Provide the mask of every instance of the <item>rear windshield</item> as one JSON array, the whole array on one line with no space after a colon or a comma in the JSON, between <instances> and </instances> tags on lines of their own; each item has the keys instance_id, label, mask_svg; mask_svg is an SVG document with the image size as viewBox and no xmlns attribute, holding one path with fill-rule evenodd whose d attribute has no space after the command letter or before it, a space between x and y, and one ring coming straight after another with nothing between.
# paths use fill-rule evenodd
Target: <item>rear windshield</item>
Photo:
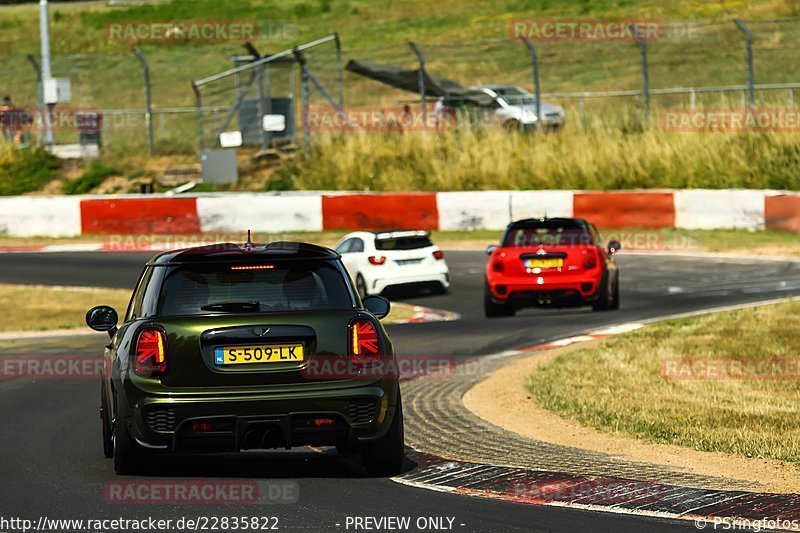
<instances>
[{"instance_id":1,"label":"rear windshield","mask_svg":"<svg viewBox=\"0 0 800 533\"><path fill-rule=\"evenodd\" d=\"M207 264L174 267L165 277L159 298L158 313L164 316L203 314L211 312L248 312L263 313L292 311L345 309L353 306L346 282L338 269L330 262L293 260L281 262L251 264Z\"/></svg>"},{"instance_id":2,"label":"rear windshield","mask_svg":"<svg viewBox=\"0 0 800 533\"><path fill-rule=\"evenodd\" d=\"M385 251L398 250L412 250L434 246L428 236L415 236L413 237L406 237L382 239L376 239L375 245L377 250Z\"/></svg>"},{"instance_id":3,"label":"rear windshield","mask_svg":"<svg viewBox=\"0 0 800 533\"><path fill-rule=\"evenodd\" d=\"M590 235L583 225L569 221L561 222L545 221L538 224L527 224L523 226L512 227L506 232L503 243L503 247L522 247L544 245L574 245L591 244L592 240Z\"/></svg>"}]
</instances>

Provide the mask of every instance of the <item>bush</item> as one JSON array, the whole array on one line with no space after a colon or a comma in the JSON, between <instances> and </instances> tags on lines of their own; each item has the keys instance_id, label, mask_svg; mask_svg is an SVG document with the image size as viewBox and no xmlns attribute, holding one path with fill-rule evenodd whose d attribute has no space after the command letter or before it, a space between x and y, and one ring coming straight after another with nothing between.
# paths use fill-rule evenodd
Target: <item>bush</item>
<instances>
[{"instance_id":1,"label":"bush","mask_svg":"<svg viewBox=\"0 0 800 533\"><path fill-rule=\"evenodd\" d=\"M57 172L59 165L57 158L39 147L20 149L7 144L0 143L0 195L17 195L38 190L58 176Z\"/></svg>"},{"instance_id":2,"label":"bush","mask_svg":"<svg viewBox=\"0 0 800 533\"><path fill-rule=\"evenodd\" d=\"M109 167L98 161L94 161L86 171L79 177L63 184L63 192L66 194L84 194L89 192L93 189L98 186L110 176L121 174L116 169Z\"/></svg>"}]
</instances>

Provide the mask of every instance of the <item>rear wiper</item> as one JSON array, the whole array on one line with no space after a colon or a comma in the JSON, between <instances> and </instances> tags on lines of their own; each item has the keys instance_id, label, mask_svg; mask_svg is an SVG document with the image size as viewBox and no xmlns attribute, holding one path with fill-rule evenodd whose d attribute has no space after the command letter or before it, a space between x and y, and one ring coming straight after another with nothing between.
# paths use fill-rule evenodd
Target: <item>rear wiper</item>
<instances>
[{"instance_id":1,"label":"rear wiper","mask_svg":"<svg viewBox=\"0 0 800 533\"><path fill-rule=\"evenodd\" d=\"M256 301L233 301L229 302L223 302L205 305L200 308L201 310L208 311L237 312L241 312L256 311L260 310L260 303Z\"/></svg>"}]
</instances>

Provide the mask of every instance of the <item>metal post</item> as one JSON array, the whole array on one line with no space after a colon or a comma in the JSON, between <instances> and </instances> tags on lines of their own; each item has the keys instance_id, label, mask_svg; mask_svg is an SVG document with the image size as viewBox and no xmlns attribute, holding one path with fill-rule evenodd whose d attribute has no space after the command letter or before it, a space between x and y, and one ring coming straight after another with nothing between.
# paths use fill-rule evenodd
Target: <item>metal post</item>
<instances>
[{"instance_id":1,"label":"metal post","mask_svg":"<svg viewBox=\"0 0 800 533\"><path fill-rule=\"evenodd\" d=\"M751 108L755 106L755 90L754 69L753 48L752 44L753 38L752 34L749 29L742 20L737 18L734 21L738 28L744 33L746 41L747 62L748 76L748 81L749 103Z\"/></svg>"},{"instance_id":2,"label":"metal post","mask_svg":"<svg viewBox=\"0 0 800 533\"><path fill-rule=\"evenodd\" d=\"M632 28L640 43L642 60L643 95L644 99L644 119L645 125L649 123L650 115L650 96L649 77L648 56L647 41L645 36L638 28L636 24L632 24Z\"/></svg>"},{"instance_id":3,"label":"metal post","mask_svg":"<svg viewBox=\"0 0 800 533\"><path fill-rule=\"evenodd\" d=\"M37 87L37 107L40 115L40 119L44 121L44 116L46 112L46 107L44 103L42 73L39 65L35 58L32 54L27 54L27 59L32 65L36 73ZM40 127L39 136L39 143L42 144L44 139L44 133Z\"/></svg>"},{"instance_id":4,"label":"metal post","mask_svg":"<svg viewBox=\"0 0 800 533\"><path fill-rule=\"evenodd\" d=\"M418 85L422 110L422 123L427 124L426 96L425 77L425 59L419 47L414 42L410 42L409 44L416 56L419 64L418 75Z\"/></svg>"},{"instance_id":5,"label":"metal post","mask_svg":"<svg viewBox=\"0 0 800 533\"><path fill-rule=\"evenodd\" d=\"M204 151L204 137L203 124L202 101L201 93L199 88L193 81L192 86L194 91L196 99L196 111L198 123L198 136L199 154L202 159Z\"/></svg>"},{"instance_id":6,"label":"metal post","mask_svg":"<svg viewBox=\"0 0 800 533\"><path fill-rule=\"evenodd\" d=\"M527 36L522 36L522 40L530 52L531 56L536 105L537 129L541 129L542 120L541 119L541 93L537 47L532 43L531 43Z\"/></svg>"},{"instance_id":7,"label":"metal post","mask_svg":"<svg viewBox=\"0 0 800 533\"><path fill-rule=\"evenodd\" d=\"M52 78L50 44L49 20L47 0L40 0L39 4L40 30L41 64L43 83ZM54 142L53 130L48 106L46 106L46 111L43 116L45 128L45 144L52 146Z\"/></svg>"},{"instance_id":8,"label":"metal post","mask_svg":"<svg viewBox=\"0 0 800 533\"><path fill-rule=\"evenodd\" d=\"M789 90L789 108L792 109L793 109L795 104L794 103L795 98L794 97L794 90L795 89L791 88Z\"/></svg>"},{"instance_id":9,"label":"metal post","mask_svg":"<svg viewBox=\"0 0 800 533\"><path fill-rule=\"evenodd\" d=\"M295 55L301 67L301 81L302 117L304 134L303 149L305 154L308 155L310 150L310 144L309 105L309 74L306 59L300 51L295 50Z\"/></svg>"},{"instance_id":10,"label":"metal post","mask_svg":"<svg viewBox=\"0 0 800 533\"><path fill-rule=\"evenodd\" d=\"M263 119L265 114L264 103L264 89L263 66L264 65L260 64L256 67L257 85L257 111L259 119L258 122L259 137L260 141L259 144L260 150L265 150L267 146L266 137L266 132L263 127Z\"/></svg>"},{"instance_id":11,"label":"metal post","mask_svg":"<svg viewBox=\"0 0 800 533\"><path fill-rule=\"evenodd\" d=\"M139 60L142 66L143 72L145 91L145 117L147 133L148 156L152 156L154 149L153 127L152 114L152 99L150 77L149 65L145 56L137 46L133 51L133 52Z\"/></svg>"},{"instance_id":12,"label":"metal post","mask_svg":"<svg viewBox=\"0 0 800 533\"><path fill-rule=\"evenodd\" d=\"M335 39L337 62L337 78L338 94L339 106L343 108L344 106L344 88L343 69L343 65L341 45L338 33L335 33Z\"/></svg>"}]
</instances>

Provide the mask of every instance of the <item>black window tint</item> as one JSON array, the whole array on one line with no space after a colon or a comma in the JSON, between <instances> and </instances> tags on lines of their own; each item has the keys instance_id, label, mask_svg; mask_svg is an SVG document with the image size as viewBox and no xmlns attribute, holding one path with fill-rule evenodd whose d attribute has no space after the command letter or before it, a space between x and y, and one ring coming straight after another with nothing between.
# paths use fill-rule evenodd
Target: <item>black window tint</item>
<instances>
[{"instance_id":1,"label":"black window tint","mask_svg":"<svg viewBox=\"0 0 800 533\"><path fill-rule=\"evenodd\" d=\"M388 251L395 250L410 250L424 248L434 246L428 236L418 236L416 237L407 237L383 239L376 239L376 250Z\"/></svg>"},{"instance_id":2,"label":"black window tint","mask_svg":"<svg viewBox=\"0 0 800 533\"><path fill-rule=\"evenodd\" d=\"M363 252L364 250L364 242L362 239L358 238L353 238L352 241L349 252L352 253L356 253Z\"/></svg>"},{"instance_id":3,"label":"black window tint","mask_svg":"<svg viewBox=\"0 0 800 533\"><path fill-rule=\"evenodd\" d=\"M308 310L326 310L351 308L352 304L345 279L332 262L292 260L267 264L251 265L254 269L243 269L244 264L211 264L174 267L165 277L159 300L159 314L164 316L207 313L205 306L235 302L259 302L258 311L262 313Z\"/></svg>"},{"instance_id":4,"label":"black window tint","mask_svg":"<svg viewBox=\"0 0 800 533\"><path fill-rule=\"evenodd\" d=\"M544 245L583 245L592 244L592 237L585 225L573 220L545 220L541 221L533 221L512 225L507 231L504 237L503 246L510 247L522 247Z\"/></svg>"}]
</instances>

